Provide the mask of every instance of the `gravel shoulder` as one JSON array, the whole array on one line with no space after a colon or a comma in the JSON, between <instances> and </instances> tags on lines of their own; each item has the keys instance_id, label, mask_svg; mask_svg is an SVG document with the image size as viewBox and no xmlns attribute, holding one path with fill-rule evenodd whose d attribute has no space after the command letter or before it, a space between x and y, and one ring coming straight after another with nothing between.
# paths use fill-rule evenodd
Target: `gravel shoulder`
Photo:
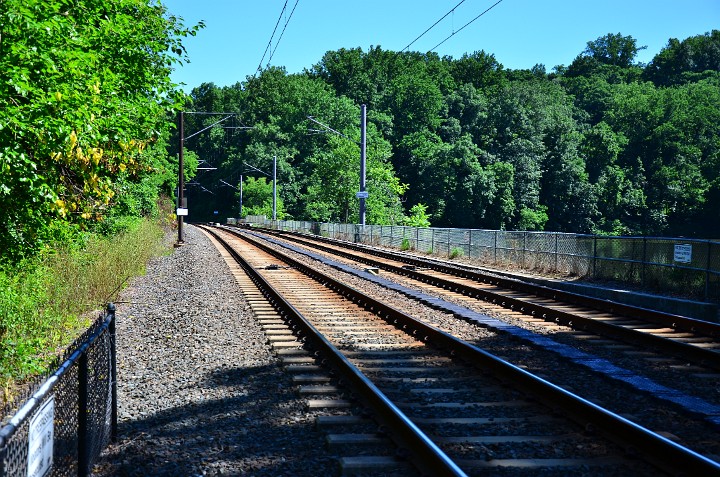
<instances>
[{"instance_id":1,"label":"gravel shoulder","mask_svg":"<svg viewBox=\"0 0 720 477\"><path fill-rule=\"evenodd\" d=\"M336 462L324 452L324 436L314 430L314 417L305 411L305 402L297 396L289 377L280 369L260 327L255 321L230 271L218 252L198 229L188 225L185 245L149 264L146 275L138 278L124 293L117 307L118 390L119 394L119 441L107 448L93 471L96 476L236 475L311 476L336 474Z\"/></svg>"}]
</instances>

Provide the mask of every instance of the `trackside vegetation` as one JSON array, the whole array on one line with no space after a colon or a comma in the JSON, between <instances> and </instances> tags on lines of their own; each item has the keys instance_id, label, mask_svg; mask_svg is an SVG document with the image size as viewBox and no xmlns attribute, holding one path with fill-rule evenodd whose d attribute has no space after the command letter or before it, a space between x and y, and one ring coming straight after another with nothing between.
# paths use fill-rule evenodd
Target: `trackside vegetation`
<instances>
[{"instance_id":1,"label":"trackside vegetation","mask_svg":"<svg viewBox=\"0 0 720 477\"><path fill-rule=\"evenodd\" d=\"M5 0L0 3L0 376L7 391L12 381L41 371L86 322L86 314L111 299L126 279L143 271L147 258L160 252L161 224L171 213L166 199L174 194L178 163L168 155L167 142L176 112L186 99L168 77L174 66L187 61L181 39L194 34L203 24L188 28L159 2L148 0ZM190 159L187 174L191 177L194 162Z\"/></svg>"},{"instance_id":2,"label":"trackside vegetation","mask_svg":"<svg viewBox=\"0 0 720 477\"><path fill-rule=\"evenodd\" d=\"M0 383L4 391L0 402L8 400L12 383L44 371L73 339L85 330L96 316L88 311L102 309L103 305L116 297L118 291L133 277L143 273L148 260L169 250L167 245L163 246L164 229L157 221L139 218L121 232L107 236L95 233L82 235L73 243L66 243L41 258L27 259L0 270L0 312L2 328L2 355L0 361Z\"/></svg>"}]
</instances>

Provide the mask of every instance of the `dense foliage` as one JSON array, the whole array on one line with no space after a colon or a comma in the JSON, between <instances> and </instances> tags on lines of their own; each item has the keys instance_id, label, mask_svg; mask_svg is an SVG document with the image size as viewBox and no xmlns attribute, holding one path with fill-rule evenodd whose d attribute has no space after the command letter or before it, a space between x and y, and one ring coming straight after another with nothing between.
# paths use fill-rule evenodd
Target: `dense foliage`
<instances>
[{"instance_id":1,"label":"dense foliage","mask_svg":"<svg viewBox=\"0 0 720 477\"><path fill-rule=\"evenodd\" d=\"M183 98L169 79L172 66L186 57L180 40L198 27L187 29L158 2L145 0L3 0L0 8L0 259L14 260L33 255L52 242L72 239L78 231L96 228L113 231L123 228L124 217L138 217L155 211L158 194L164 187L170 194L175 173L167 155L168 114L180 105Z\"/></svg>"},{"instance_id":2,"label":"dense foliage","mask_svg":"<svg viewBox=\"0 0 720 477\"><path fill-rule=\"evenodd\" d=\"M254 174L244 163L269 171L275 154L278 158L278 184L288 218L349 222L357 222L359 104L368 105L368 223L413 223L407 216L423 210L423 222L439 226L541 230L613 234L657 234L720 237L720 30L682 40L671 39L647 66L634 62L640 48L633 37L612 33L591 41L572 63L549 72L540 64L529 70L506 70L492 55L482 51L453 58L415 52L399 53L372 47L368 52L357 48L328 51L318 63L299 75L274 67L227 88L206 83L192 90L194 110L236 112L233 126L253 129L218 129L192 140L187 146L218 169L198 176L198 187L188 190L197 219L217 210L223 216L237 216L237 191L216 187L221 179L237 185L241 174ZM211 118L194 116L190 125L195 131L210 124ZM309 115L343 135L335 134L306 119Z\"/></svg>"}]
</instances>

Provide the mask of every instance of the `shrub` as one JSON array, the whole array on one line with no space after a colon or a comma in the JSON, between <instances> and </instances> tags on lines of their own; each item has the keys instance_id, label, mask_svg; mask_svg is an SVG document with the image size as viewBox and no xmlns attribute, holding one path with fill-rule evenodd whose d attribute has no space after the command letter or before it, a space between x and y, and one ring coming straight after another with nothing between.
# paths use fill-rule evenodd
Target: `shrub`
<instances>
[{"instance_id":1,"label":"shrub","mask_svg":"<svg viewBox=\"0 0 720 477\"><path fill-rule=\"evenodd\" d=\"M454 247L451 251L449 255L449 259L454 259L458 257L463 257L464 253L462 249L458 247Z\"/></svg>"}]
</instances>

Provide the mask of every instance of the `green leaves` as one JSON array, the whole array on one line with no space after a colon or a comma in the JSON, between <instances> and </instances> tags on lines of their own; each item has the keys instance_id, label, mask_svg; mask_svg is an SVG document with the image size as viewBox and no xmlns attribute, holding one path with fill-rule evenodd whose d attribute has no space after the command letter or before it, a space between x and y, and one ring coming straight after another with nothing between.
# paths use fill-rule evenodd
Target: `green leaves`
<instances>
[{"instance_id":1,"label":"green leaves","mask_svg":"<svg viewBox=\"0 0 720 477\"><path fill-rule=\"evenodd\" d=\"M76 2L53 0L6 0L0 4L0 23L3 27L0 49L0 139L2 162L0 181L0 221L9 227L0 233L0 248L5 256L17 257L39 249L41 230L55 220L88 224L102 219L116 202L118 180L139 180L159 165L153 151L168 130L167 113L177 108L180 99L169 79L170 66L183 60L180 38L196 31L182 26L178 18L166 17L164 6L144 0L83 0Z\"/></svg>"}]
</instances>

